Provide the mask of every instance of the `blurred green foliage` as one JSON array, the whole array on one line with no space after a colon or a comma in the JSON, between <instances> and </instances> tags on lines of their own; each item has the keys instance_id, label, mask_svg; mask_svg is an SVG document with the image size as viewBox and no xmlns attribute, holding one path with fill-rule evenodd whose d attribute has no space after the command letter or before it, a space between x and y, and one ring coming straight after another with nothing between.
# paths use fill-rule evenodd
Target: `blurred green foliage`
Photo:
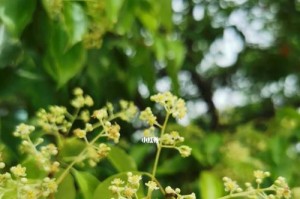
<instances>
[{"instance_id":1,"label":"blurred green foliage","mask_svg":"<svg viewBox=\"0 0 300 199\"><path fill-rule=\"evenodd\" d=\"M97 0L93 1L31 0L0 0L0 145L5 149L7 162L13 164L19 157L17 153L17 141L11 134L16 124L22 121L28 121L39 108L54 104L67 104L72 89L80 85L85 91L93 96L98 107L109 101L115 102L121 98L133 100L142 109L151 103L145 100L150 94L168 89L181 96L187 101L191 114L185 126L178 127L175 123L167 128L180 128L188 143L193 149L192 157L183 160L163 152L157 172L164 185L182 186L184 192L196 191L198 198L209 199L222 195L223 189L220 185L220 178L225 175L241 180L250 180L254 169L265 169L276 175L284 175L292 187L300 187L299 177L300 137L299 93L300 15L300 4L298 0L284 1L260 0L166 0L160 1L140 0ZM122 159L113 153L109 159L101 163L106 169L93 171L99 179L94 179L87 173L75 170L63 183L69 192L68 198L75 198L77 187L81 190L80 197L90 198L91 187L96 190L97 180L101 181L112 174L129 170L129 162L133 161L138 170L150 170L149 160L153 160L154 146L142 144L134 138L134 129L126 126L122 138L121 147L131 156L122 155ZM228 97L215 94L222 89L230 92ZM238 96L232 93L237 92L244 97L236 104L232 104ZM217 106L220 100L231 106L224 107ZM205 107L201 114L197 111L202 102ZM234 35L228 44L228 34ZM225 62L233 58L231 62Z\"/></svg>"}]
</instances>

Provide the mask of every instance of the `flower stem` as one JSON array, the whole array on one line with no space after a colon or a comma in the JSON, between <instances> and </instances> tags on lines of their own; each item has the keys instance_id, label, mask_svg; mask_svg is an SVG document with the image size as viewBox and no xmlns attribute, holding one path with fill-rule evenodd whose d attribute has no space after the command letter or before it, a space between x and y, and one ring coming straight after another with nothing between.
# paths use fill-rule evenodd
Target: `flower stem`
<instances>
[{"instance_id":1,"label":"flower stem","mask_svg":"<svg viewBox=\"0 0 300 199\"><path fill-rule=\"evenodd\" d=\"M157 168L160 155L162 147L162 145L160 141L157 146L157 150L154 164L152 174L153 177L155 177ZM164 123L161 129L161 133L160 138L162 137L165 132L165 128L166 130L167 123L169 119L170 113L167 112Z\"/></svg>"},{"instance_id":2,"label":"flower stem","mask_svg":"<svg viewBox=\"0 0 300 199\"><path fill-rule=\"evenodd\" d=\"M275 190L271 187L267 187L269 188L259 189L257 189L249 191L242 192L240 193L236 193L221 197L222 198L217 198L220 199L226 199L235 198L242 197L246 197L252 194L258 194L262 192L269 191L273 191Z\"/></svg>"},{"instance_id":3,"label":"flower stem","mask_svg":"<svg viewBox=\"0 0 300 199\"><path fill-rule=\"evenodd\" d=\"M61 175L59 177L56 182L58 184L60 184L67 175L72 167L78 162L81 161L83 155L85 155L85 151L86 152L88 148L86 146L81 152L74 160L75 161L71 162ZM94 144L102 135L104 131L103 129L90 143L90 145Z\"/></svg>"}]
</instances>

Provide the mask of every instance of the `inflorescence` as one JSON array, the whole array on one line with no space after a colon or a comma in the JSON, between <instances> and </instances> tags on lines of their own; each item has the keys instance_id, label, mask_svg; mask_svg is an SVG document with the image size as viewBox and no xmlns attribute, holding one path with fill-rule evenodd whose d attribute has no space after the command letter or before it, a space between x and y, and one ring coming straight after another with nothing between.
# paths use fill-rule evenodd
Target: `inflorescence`
<instances>
[{"instance_id":1,"label":"inflorescence","mask_svg":"<svg viewBox=\"0 0 300 199\"><path fill-rule=\"evenodd\" d=\"M225 191L229 193L228 195L221 198L219 199L225 199L241 197L245 197L255 199L290 199L291 197L291 191L288 185L283 177L278 177L271 186L267 187L262 187L262 183L264 182L264 179L270 176L270 172L266 172L259 170L255 171L254 172L255 182L256 184L254 185L249 182L245 182L245 189L243 189L239 186L237 182L228 177L224 177L223 179L225 188Z\"/></svg>"},{"instance_id":2,"label":"inflorescence","mask_svg":"<svg viewBox=\"0 0 300 199\"><path fill-rule=\"evenodd\" d=\"M21 139L20 151L33 159L38 169L41 170L44 176L40 179L33 179L27 178L26 167L20 163L7 169L0 155L0 169L8 170L0 175L0 198L8 196L13 198L28 199L47 198L52 195L57 191L59 185L70 171L75 164L84 164L85 161L91 166L96 166L97 163L108 155L111 149L109 143L103 143L99 142L99 138L105 137L108 141L110 140L118 144L120 136L120 127L116 122L111 122L117 118L127 121L133 120L137 112L136 106L131 102L121 100L119 104L119 109L116 113L112 104L108 102L105 107L95 110L91 113L88 109L94 105L93 99L89 95L85 95L80 87L73 90L74 97L71 101L71 105L74 109L74 113L71 114L66 107L60 106L51 106L47 109L38 110L34 126L23 123L17 126L13 135ZM65 140L79 138L85 146L78 155L68 160L58 156L59 151L63 149ZM56 140L52 143L44 137L53 136ZM81 123L84 128L74 127L77 120L77 126ZM91 140L88 135L92 133L96 133ZM57 172L63 168L63 172ZM60 165L68 165L63 167ZM35 131L38 131L34 136Z\"/></svg>"},{"instance_id":3,"label":"inflorescence","mask_svg":"<svg viewBox=\"0 0 300 199\"><path fill-rule=\"evenodd\" d=\"M111 103L107 103L103 108L94 110L90 113L90 107L94 106L94 101L89 95L85 95L81 88L77 88L73 90L74 97L70 103L74 110L73 114L69 112L65 106L51 106L47 109L42 109L38 111L34 125L30 125L23 123L17 126L13 135L21 139L20 150L33 160L42 174L39 178L29 178L27 169L21 162L8 168L3 159L1 152L0 153L0 173L0 199L4 197L26 199L49 198L53 198L58 189L59 185L69 173L75 164L83 164L87 163L91 166L96 166L99 161L108 156L111 149L111 145L119 142L121 126L112 120L119 118L128 122L135 118L138 110L133 103L124 100L120 100L117 112ZM148 107L140 113L140 119L149 125L144 131L144 137L153 137L155 132L160 132L156 144L156 153L152 173L144 172L138 172L135 174L128 172L126 181L119 178L112 180L109 189L117 199L138 199L138 191L143 183L142 178L142 174L151 178L144 184L147 189L147 194L145 199L151 199L153 192L158 190L167 197L182 199L196 199L195 193L182 195L179 188L172 189L169 185L164 189L156 178L156 172L162 148L176 149L182 157L187 157L191 155L192 150L188 145L183 145L184 139L179 132L173 130L168 132L166 128L170 116L176 119L182 119L186 114L186 108L184 100L173 95L169 92L153 95L150 99L163 107L165 111L165 119L162 124L157 120L157 116L153 114L152 109ZM237 182L227 177L223 178L225 190L229 194L219 199L227 199L231 198L244 197L256 199L291 199L291 192L288 185L283 177L278 177L271 186L263 188L264 179L270 176L270 172L254 171L255 182L255 186L248 182L244 184L246 189L242 189ZM84 146L79 154L73 157L61 157L57 154L62 150L67 139L75 139L79 140ZM99 138L106 138L108 142L99 142ZM48 138L49 136L55 138L52 143ZM88 135L93 133L93 137ZM37 130L37 134L33 135Z\"/></svg>"},{"instance_id":4,"label":"inflorescence","mask_svg":"<svg viewBox=\"0 0 300 199\"><path fill-rule=\"evenodd\" d=\"M175 96L169 92L164 92L166 93L161 93L151 96L151 100L163 107L166 113L165 119L162 125L159 123L155 114L154 116L152 109L149 107L145 108L145 110L141 111L139 118L147 124L148 124L148 128L144 129L144 137L155 138L154 134L156 131L160 131L159 137L155 140L159 140L156 143L157 148L155 160L153 167L152 174L147 173L147 177L151 177L151 180L145 183L147 190L147 194L146 199L151 199L153 191L160 190L166 196L170 195L173 197L180 199L194 199L196 198L194 193L186 195L182 195L180 188L173 189L168 185L164 190L155 177L159 159L160 154L162 149L165 148L174 149L178 151L182 157L187 157L191 155L192 149L186 145L182 145L184 138L176 131L166 132L166 127L170 116L176 119L182 119L186 114L186 108L184 100ZM118 178L114 179L111 183L110 189L118 199L129 199L138 198L137 193L139 186L139 184L132 183L130 179L135 176L136 181L133 181L137 183L143 178L139 175L133 175L130 173L126 175L128 175L128 182L126 183Z\"/></svg>"}]
</instances>

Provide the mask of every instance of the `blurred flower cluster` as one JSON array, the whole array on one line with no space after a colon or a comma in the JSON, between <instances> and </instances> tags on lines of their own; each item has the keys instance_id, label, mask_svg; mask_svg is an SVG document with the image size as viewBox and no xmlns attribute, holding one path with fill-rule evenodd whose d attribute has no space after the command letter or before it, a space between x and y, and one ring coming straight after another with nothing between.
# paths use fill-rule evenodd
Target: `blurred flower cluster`
<instances>
[{"instance_id":1,"label":"blurred flower cluster","mask_svg":"<svg viewBox=\"0 0 300 199\"><path fill-rule=\"evenodd\" d=\"M57 191L57 184L54 178L45 177L41 179L28 179L27 177L26 168L19 164L11 167L7 172L0 174L0 198L7 196L11 196L11 198L29 199L46 198L51 194ZM1 161L1 169L5 169L5 164Z\"/></svg>"},{"instance_id":2,"label":"blurred flower cluster","mask_svg":"<svg viewBox=\"0 0 300 199\"><path fill-rule=\"evenodd\" d=\"M262 187L262 185L264 181L264 179L270 176L270 172L260 171L262 170L256 170L258 171L254 171L254 173L255 181L256 185L251 184L250 182L246 182L245 185L246 189L243 189L239 186L237 182L228 177L224 177L223 179L225 188L225 191L230 193L228 195L221 198L219 199L227 199L231 198L244 197L256 199L258 198L265 199L290 199L291 197L291 191L287 183L286 182L284 177L278 177L271 186L267 187Z\"/></svg>"},{"instance_id":3,"label":"blurred flower cluster","mask_svg":"<svg viewBox=\"0 0 300 199\"><path fill-rule=\"evenodd\" d=\"M96 166L97 163L108 155L111 149L109 143L98 142L103 137L116 143L119 143L120 133L120 126L116 123L111 122L117 118L128 121L134 118L138 110L132 102L128 102L124 100L120 101L118 110L114 111L113 105L109 103L104 107L90 112L89 108L94 105L94 101L89 95L85 95L81 88L77 88L73 90L74 97L70 103L74 110L71 114L65 106L51 106L47 109L42 109L37 112L36 118L31 122L36 125L30 125L23 123L17 126L13 135L21 139L20 151L28 157L26 160L32 160L34 165L33 168L37 168L40 173L39 178L27 178L26 167L25 161L20 161L18 165L7 168L0 154L0 169L7 171L0 174L0 198L5 197L28 199L46 198L51 195L53 197L59 185L68 174L75 164L83 165L85 161L91 166ZM72 157L58 156L64 148L67 140L76 140L76 137L79 142L81 147L81 152ZM95 134L90 136L87 134Z\"/></svg>"}]
</instances>

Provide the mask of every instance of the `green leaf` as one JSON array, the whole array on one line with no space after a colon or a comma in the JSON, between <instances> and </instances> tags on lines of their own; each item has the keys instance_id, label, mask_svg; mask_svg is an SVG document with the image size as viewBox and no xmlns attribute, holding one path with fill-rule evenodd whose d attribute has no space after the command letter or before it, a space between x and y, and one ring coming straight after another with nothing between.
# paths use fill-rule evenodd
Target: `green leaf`
<instances>
[{"instance_id":1,"label":"green leaf","mask_svg":"<svg viewBox=\"0 0 300 199\"><path fill-rule=\"evenodd\" d=\"M122 172L109 177L99 184L99 185L94 193L93 199L100 199L98 198L105 199L110 199L114 197L116 196L109 190L109 188L110 184L111 186L111 181L116 178L119 178L124 181L127 181L127 172ZM139 198L144 198L143 187L142 183L139 189L137 194ZM132 173L136 175L142 175L142 173L141 172L133 171Z\"/></svg>"},{"instance_id":2,"label":"green leaf","mask_svg":"<svg viewBox=\"0 0 300 199\"><path fill-rule=\"evenodd\" d=\"M147 155L148 153L149 155L149 149L150 149L149 145L141 144L143 145L135 145L130 148L130 156L133 158L137 165L140 165L145 159Z\"/></svg>"},{"instance_id":3,"label":"green leaf","mask_svg":"<svg viewBox=\"0 0 300 199\"><path fill-rule=\"evenodd\" d=\"M154 50L156 57L158 61L165 61L166 55L166 51L165 42L162 38L158 37L155 37Z\"/></svg>"},{"instance_id":4,"label":"green leaf","mask_svg":"<svg viewBox=\"0 0 300 199\"><path fill-rule=\"evenodd\" d=\"M0 69L6 67L10 65L18 65L21 59L23 50L22 49L21 42L17 39L14 38L14 37L4 25L0 25Z\"/></svg>"},{"instance_id":5,"label":"green leaf","mask_svg":"<svg viewBox=\"0 0 300 199\"><path fill-rule=\"evenodd\" d=\"M124 2L124 0L106 0L105 4L106 6L105 5L106 11L106 13L110 22L114 24L115 23L117 22L119 16L119 12Z\"/></svg>"},{"instance_id":6,"label":"green leaf","mask_svg":"<svg viewBox=\"0 0 300 199\"><path fill-rule=\"evenodd\" d=\"M172 1L170 0L164 0L157 3L158 2L153 2L159 7L158 11L159 10L157 14L158 14L160 15L159 20L160 18L161 25L163 25L167 30L171 30L173 22L172 21L172 6L171 8Z\"/></svg>"},{"instance_id":7,"label":"green leaf","mask_svg":"<svg viewBox=\"0 0 300 199\"><path fill-rule=\"evenodd\" d=\"M76 181L79 186L79 188L82 194L84 199L88 199L92 198L94 192L100 182L99 181L96 177L87 172L83 171L77 171L76 169L72 169L72 174L73 172Z\"/></svg>"},{"instance_id":8,"label":"green leaf","mask_svg":"<svg viewBox=\"0 0 300 199\"><path fill-rule=\"evenodd\" d=\"M157 170L157 174L161 175L163 174L168 175L178 173L179 171L183 171L185 170L187 165L183 158L182 157L178 155L170 159L164 160L158 168Z\"/></svg>"},{"instance_id":9,"label":"green leaf","mask_svg":"<svg viewBox=\"0 0 300 199\"><path fill-rule=\"evenodd\" d=\"M121 35L123 35L127 33L132 31L132 29L134 22L134 12L133 7L135 6L131 5L135 3L134 2L126 0L123 5L123 6L120 11L119 15L123 16L122 17L118 19L118 21L115 28L117 33Z\"/></svg>"},{"instance_id":10,"label":"green leaf","mask_svg":"<svg viewBox=\"0 0 300 199\"><path fill-rule=\"evenodd\" d=\"M199 178L199 187L201 192L200 193L202 199L215 199L221 197L223 193L223 186L221 181L213 172L207 171L202 171Z\"/></svg>"},{"instance_id":11,"label":"green leaf","mask_svg":"<svg viewBox=\"0 0 300 199\"><path fill-rule=\"evenodd\" d=\"M39 164L34 157L28 157L22 164L22 166L26 167L26 177L30 178L31 179L35 179L42 178L46 176L47 176L47 172L42 169Z\"/></svg>"},{"instance_id":12,"label":"green leaf","mask_svg":"<svg viewBox=\"0 0 300 199\"><path fill-rule=\"evenodd\" d=\"M66 138L63 143L62 149L61 149L59 154L61 158L68 157L75 157L83 151L86 146L85 143L78 139L78 138L73 137L71 138Z\"/></svg>"},{"instance_id":13,"label":"green leaf","mask_svg":"<svg viewBox=\"0 0 300 199\"><path fill-rule=\"evenodd\" d=\"M64 10L65 27L68 35L69 37L68 47L72 47L75 44L81 41L87 30L88 24L88 20L82 7L77 3L70 2L65 5Z\"/></svg>"},{"instance_id":14,"label":"green leaf","mask_svg":"<svg viewBox=\"0 0 300 199\"><path fill-rule=\"evenodd\" d=\"M73 177L69 174L68 174L60 184L59 184L57 193L55 194L55 198L58 199L75 199L76 197L76 191Z\"/></svg>"},{"instance_id":15,"label":"green leaf","mask_svg":"<svg viewBox=\"0 0 300 199\"><path fill-rule=\"evenodd\" d=\"M132 157L127 154L124 150L118 147L114 146L115 147L111 147L111 150L107 158L112 164L119 172L130 171L136 171L137 169L136 163L134 161Z\"/></svg>"},{"instance_id":16,"label":"green leaf","mask_svg":"<svg viewBox=\"0 0 300 199\"><path fill-rule=\"evenodd\" d=\"M68 36L66 32L58 24L54 24L52 28L52 32L50 38L48 42L48 49L43 61L45 68L48 73L57 83L58 89L64 85L72 78L81 71L84 65L86 58L86 52L81 43L76 45L66 51L67 47Z\"/></svg>"},{"instance_id":17,"label":"green leaf","mask_svg":"<svg viewBox=\"0 0 300 199\"><path fill-rule=\"evenodd\" d=\"M158 28L158 24L157 19L155 15L155 14L148 10L147 11L139 9L138 11L137 9L137 15L139 16L137 16L140 20L141 22L149 32L155 33L156 32Z\"/></svg>"},{"instance_id":18,"label":"green leaf","mask_svg":"<svg viewBox=\"0 0 300 199\"><path fill-rule=\"evenodd\" d=\"M287 159L285 154L286 152L287 144L285 139L280 136L277 135L271 138L270 143L269 143L271 155L272 159L276 165L282 165L282 163L286 163L286 159Z\"/></svg>"},{"instance_id":19,"label":"green leaf","mask_svg":"<svg viewBox=\"0 0 300 199\"><path fill-rule=\"evenodd\" d=\"M19 37L26 26L30 21L31 21L34 10L36 6L36 0L0 0L0 18L1 20L12 34L16 37Z\"/></svg>"},{"instance_id":20,"label":"green leaf","mask_svg":"<svg viewBox=\"0 0 300 199\"><path fill-rule=\"evenodd\" d=\"M167 51L166 55L168 59L167 72L170 77L172 81L172 88L173 88L175 93L178 93L179 90L178 73L180 70L182 66L183 62L185 58L185 49L183 45L180 41L170 41L166 44L167 46Z\"/></svg>"},{"instance_id":21,"label":"green leaf","mask_svg":"<svg viewBox=\"0 0 300 199\"><path fill-rule=\"evenodd\" d=\"M186 50L182 42L175 40L176 41L172 41L168 42L168 57L169 59L174 60L174 66L177 71L180 69L185 58L186 52Z\"/></svg>"}]
</instances>

